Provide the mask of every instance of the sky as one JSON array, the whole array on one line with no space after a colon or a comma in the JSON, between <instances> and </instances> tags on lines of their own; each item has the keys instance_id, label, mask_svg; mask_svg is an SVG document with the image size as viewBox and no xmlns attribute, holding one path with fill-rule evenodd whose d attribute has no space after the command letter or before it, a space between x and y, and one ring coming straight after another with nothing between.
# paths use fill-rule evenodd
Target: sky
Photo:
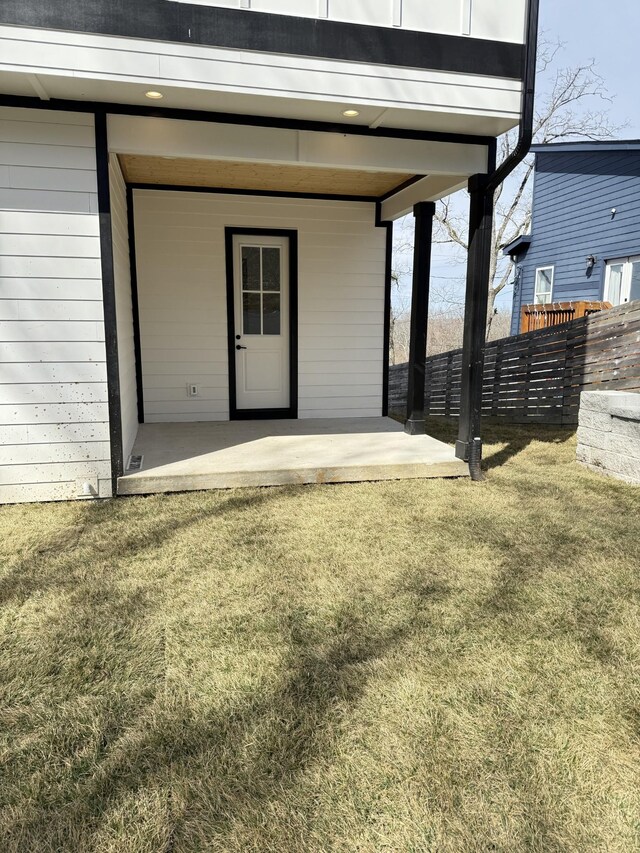
<instances>
[{"instance_id":1,"label":"sky","mask_svg":"<svg viewBox=\"0 0 640 853\"><path fill-rule=\"evenodd\" d=\"M640 71L638 67L638 34L640 30L640 0L540 0L541 22L541 34L552 41L558 40L564 44L559 60L560 65L570 67L595 59L597 68L613 100L610 110L611 120L617 125L628 124L620 135L624 138L640 138ZM432 270L435 289L450 288L460 293L465 272L463 264L452 264L450 251L445 248L435 247ZM502 293L498 303L501 310L511 310L512 289L508 287ZM410 287L408 279L404 277L398 302L406 304ZM442 304L433 308L442 310L447 307Z\"/></svg>"},{"instance_id":2,"label":"sky","mask_svg":"<svg viewBox=\"0 0 640 853\"><path fill-rule=\"evenodd\" d=\"M638 93L638 84L640 77L637 64L638 36L640 29L640 2L636 0L541 0L541 30L553 39L557 38L566 45L563 55L565 65L573 65L591 58L596 60L598 69L614 99L611 111L613 119L617 123L630 122L624 132L624 136L630 138L640 138L640 97Z\"/></svg>"}]
</instances>

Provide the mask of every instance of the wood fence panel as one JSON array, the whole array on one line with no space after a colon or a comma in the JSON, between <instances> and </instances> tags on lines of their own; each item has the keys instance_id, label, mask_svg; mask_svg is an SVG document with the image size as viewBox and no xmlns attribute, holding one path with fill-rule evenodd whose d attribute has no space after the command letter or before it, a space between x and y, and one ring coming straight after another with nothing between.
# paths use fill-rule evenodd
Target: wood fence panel
<instances>
[{"instance_id":1,"label":"wood fence panel","mask_svg":"<svg viewBox=\"0 0 640 853\"><path fill-rule=\"evenodd\" d=\"M577 425L580 396L583 390L640 390L640 300L566 323L491 342L486 346L483 385L483 413L488 417L511 423L529 423L534 422L572 426ZM425 369L426 382L425 409L426 415L450 418L459 416L462 369L462 350L454 350L427 358ZM408 365L390 367L390 409L401 414L406 407Z\"/></svg>"}]
</instances>

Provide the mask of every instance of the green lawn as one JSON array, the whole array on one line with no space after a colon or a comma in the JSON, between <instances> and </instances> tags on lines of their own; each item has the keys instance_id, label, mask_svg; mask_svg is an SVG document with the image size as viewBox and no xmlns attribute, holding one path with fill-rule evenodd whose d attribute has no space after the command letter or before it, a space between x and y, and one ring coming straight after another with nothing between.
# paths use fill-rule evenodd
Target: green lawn
<instances>
[{"instance_id":1,"label":"green lawn","mask_svg":"<svg viewBox=\"0 0 640 853\"><path fill-rule=\"evenodd\" d=\"M75 851L125 853L385 851L483 852L640 851L640 490L587 472L574 464L575 440L569 433L502 428L487 449L488 482L425 481L233 491L84 503L0 508L0 852Z\"/></svg>"}]
</instances>

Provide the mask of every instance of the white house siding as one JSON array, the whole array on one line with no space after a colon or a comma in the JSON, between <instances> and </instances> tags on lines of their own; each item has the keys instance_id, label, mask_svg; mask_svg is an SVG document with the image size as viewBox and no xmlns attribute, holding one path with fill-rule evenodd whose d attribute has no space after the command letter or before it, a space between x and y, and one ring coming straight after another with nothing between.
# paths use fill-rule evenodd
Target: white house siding
<instances>
[{"instance_id":1,"label":"white house siding","mask_svg":"<svg viewBox=\"0 0 640 853\"><path fill-rule=\"evenodd\" d=\"M113 154L110 158L110 182L114 270L118 340L118 351L123 452L125 464L133 446L138 428L138 420L136 374L129 247L126 187L117 158Z\"/></svg>"},{"instance_id":2,"label":"white house siding","mask_svg":"<svg viewBox=\"0 0 640 853\"><path fill-rule=\"evenodd\" d=\"M134 196L145 413L147 422L226 420L229 416L226 287L224 230L226 226L291 229L299 231L299 417L380 416L382 407L385 229L375 228L375 205L367 203L267 198L137 189ZM200 397L188 398L187 384L199 384Z\"/></svg>"},{"instance_id":3,"label":"white house siding","mask_svg":"<svg viewBox=\"0 0 640 853\"><path fill-rule=\"evenodd\" d=\"M525 3L511 0L418 0L172 0L176 2L186 2L209 6L229 8L243 8L256 11L314 18L318 17L361 24L457 35L470 35L474 37L517 42L522 42L524 38Z\"/></svg>"},{"instance_id":4,"label":"white house siding","mask_svg":"<svg viewBox=\"0 0 640 853\"><path fill-rule=\"evenodd\" d=\"M79 498L79 483L89 480L98 484L100 495L111 495L109 435L93 120L91 115L8 108L0 108L0 503Z\"/></svg>"}]
</instances>

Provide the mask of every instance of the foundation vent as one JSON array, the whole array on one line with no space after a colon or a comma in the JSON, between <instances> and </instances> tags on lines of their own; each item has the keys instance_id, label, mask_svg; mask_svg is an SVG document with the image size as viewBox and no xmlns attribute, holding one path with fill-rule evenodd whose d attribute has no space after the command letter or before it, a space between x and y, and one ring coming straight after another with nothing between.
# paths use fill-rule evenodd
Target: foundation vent
<instances>
[{"instance_id":1,"label":"foundation vent","mask_svg":"<svg viewBox=\"0 0 640 853\"><path fill-rule=\"evenodd\" d=\"M142 455L130 455L127 466L127 472L131 472L140 471L142 467L144 456Z\"/></svg>"}]
</instances>

